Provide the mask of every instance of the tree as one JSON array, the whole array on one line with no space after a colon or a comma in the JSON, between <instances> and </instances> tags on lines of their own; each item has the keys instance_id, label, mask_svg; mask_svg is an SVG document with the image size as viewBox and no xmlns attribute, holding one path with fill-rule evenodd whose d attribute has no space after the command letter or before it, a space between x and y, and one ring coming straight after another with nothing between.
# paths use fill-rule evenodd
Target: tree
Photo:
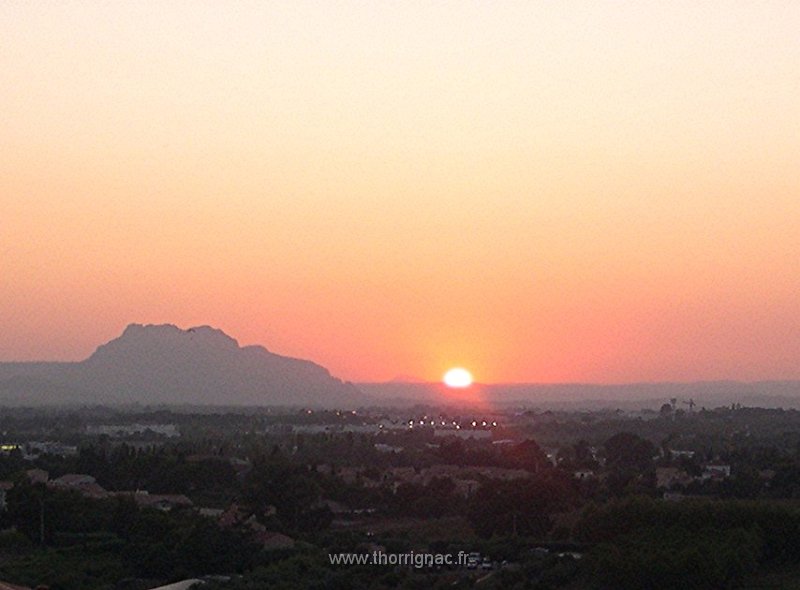
<instances>
[{"instance_id":1,"label":"tree","mask_svg":"<svg viewBox=\"0 0 800 590\"><path fill-rule=\"evenodd\" d=\"M293 530L313 530L327 526L331 519L330 510L318 506L321 495L321 488L314 479L313 474L303 467L293 465L279 458L278 460L262 461L255 464L245 483L244 496L246 502L258 517L263 517L270 505L275 507L279 521L287 528Z\"/></svg>"},{"instance_id":2,"label":"tree","mask_svg":"<svg viewBox=\"0 0 800 590\"><path fill-rule=\"evenodd\" d=\"M581 439L573 447L575 466L578 467L588 468L595 467L597 463L594 458L589 444L586 440Z\"/></svg>"},{"instance_id":3,"label":"tree","mask_svg":"<svg viewBox=\"0 0 800 590\"><path fill-rule=\"evenodd\" d=\"M604 444L608 467L627 468L641 470L651 466L653 458L656 453L656 448L651 442L635 434L627 432L622 432L611 437Z\"/></svg>"},{"instance_id":4,"label":"tree","mask_svg":"<svg viewBox=\"0 0 800 590\"><path fill-rule=\"evenodd\" d=\"M573 495L572 490L563 482L554 478L532 479L511 480L489 480L481 486L471 500L468 515L471 523L480 536L489 537L496 535L515 535L540 537L548 532L552 526L551 514L569 503Z\"/></svg>"},{"instance_id":5,"label":"tree","mask_svg":"<svg viewBox=\"0 0 800 590\"><path fill-rule=\"evenodd\" d=\"M522 442L514 446L509 450L508 457L510 461L510 466L515 468L524 469L535 473L547 469L550 465L547 456L538 444L532 439L527 439Z\"/></svg>"}]
</instances>

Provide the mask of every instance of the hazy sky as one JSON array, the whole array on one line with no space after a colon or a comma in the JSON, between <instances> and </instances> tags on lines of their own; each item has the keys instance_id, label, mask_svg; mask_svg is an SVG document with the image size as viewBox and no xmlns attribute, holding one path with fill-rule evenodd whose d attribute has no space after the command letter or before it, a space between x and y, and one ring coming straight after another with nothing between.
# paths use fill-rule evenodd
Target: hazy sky
<instances>
[{"instance_id":1,"label":"hazy sky","mask_svg":"<svg viewBox=\"0 0 800 590\"><path fill-rule=\"evenodd\" d=\"M482 381L600 381L800 378L800 2L628 2L39 2L0 2L0 360L81 359L132 322L217 325L244 344L261 343L274 351L316 360L347 380L383 380L402 374L437 379L449 365L465 365Z\"/></svg>"}]
</instances>

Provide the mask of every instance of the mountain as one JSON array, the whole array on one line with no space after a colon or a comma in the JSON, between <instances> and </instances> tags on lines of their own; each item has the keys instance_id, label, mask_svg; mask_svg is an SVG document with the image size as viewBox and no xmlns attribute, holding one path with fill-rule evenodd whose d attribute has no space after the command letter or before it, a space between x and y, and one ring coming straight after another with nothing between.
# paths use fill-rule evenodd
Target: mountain
<instances>
[{"instance_id":1,"label":"mountain","mask_svg":"<svg viewBox=\"0 0 800 590\"><path fill-rule=\"evenodd\" d=\"M238 342L220 330L205 325L184 330L172 325L148 325L130 324L121 336L101 346L86 360L73 363L0 363L0 403L19 405L36 405L57 403L267 405L346 407L363 404L368 398L351 384L336 379L323 367L309 361L277 355L260 346L239 346Z\"/></svg>"}]
</instances>

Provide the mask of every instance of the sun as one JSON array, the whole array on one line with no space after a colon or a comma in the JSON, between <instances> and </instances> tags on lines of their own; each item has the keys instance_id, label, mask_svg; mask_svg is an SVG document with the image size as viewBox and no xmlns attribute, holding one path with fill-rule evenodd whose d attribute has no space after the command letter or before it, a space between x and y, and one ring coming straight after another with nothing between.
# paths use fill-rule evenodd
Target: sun
<instances>
[{"instance_id":1,"label":"sun","mask_svg":"<svg viewBox=\"0 0 800 590\"><path fill-rule=\"evenodd\" d=\"M446 372L443 378L443 382L449 387L454 388L466 388L473 384L473 378L470 372L463 368L452 368Z\"/></svg>"}]
</instances>

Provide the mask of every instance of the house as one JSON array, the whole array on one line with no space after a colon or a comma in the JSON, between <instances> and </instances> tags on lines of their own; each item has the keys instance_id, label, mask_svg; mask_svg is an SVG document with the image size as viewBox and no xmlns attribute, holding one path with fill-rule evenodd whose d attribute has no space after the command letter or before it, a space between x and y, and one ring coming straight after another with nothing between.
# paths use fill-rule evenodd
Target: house
<instances>
[{"instance_id":1,"label":"house","mask_svg":"<svg viewBox=\"0 0 800 590\"><path fill-rule=\"evenodd\" d=\"M335 515L344 515L349 514L353 511L349 507L339 502L333 500L327 499L323 499L314 506L318 508L323 508L327 507L330 512Z\"/></svg>"},{"instance_id":2,"label":"house","mask_svg":"<svg viewBox=\"0 0 800 590\"><path fill-rule=\"evenodd\" d=\"M664 500L670 502L675 502L684 500L687 497L683 493L677 492L664 492L663 497Z\"/></svg>"},{"instance_id":3,"label":"house","mask_svg":"<svg viewBox=\"0 0 800 590\"><path fill-rule=\"evenodd\" d=\"M542 447L542 450L545 454L547 459L553 466L557 466L558 462L559 449L550 447Z\"/></svg>"},{"instance_id":4,"label":"house","mask_svg":"<svg viewBox=\"0 0 800 590\"><path fill-rule=\"evenodd\" d=\"M346 467L342 467L336 470L336 475L343 481L348 484L352 485L357 483L359 478L360 472L359 468L353 467L348 466Z\"/></svg>"},{"instance_id":5,"label":"house","mask_svg":"<svg viewBox=\"0 0 800 590\"><path fill-rule=\"evenodd\" d=\"M724 479L730 477L731 471L730 465L722 464L709 464L704 467L701 478L705 481L710 479L715 480Z\"/></svg>"},{"instance_id":6,"label":"house","mask_svg":"<svg viewBox=\"0 0 800 590\"><path fill-rule=\"evenodd\" d=\"M290 537L277 532L265 531L256 532L255 538L263 547L267 551L282 549L290 549L294 547L295 541Z\"/></svg>"},{"instance_id":7,"label":"house","mask_svg":"<svg viewBox=\"0 0 800 590\"><path fill-rule=\"evenodd\" d=\"M257 520L253 514L243 509L237 504L233 503L220 515L217 521L220 528L229 528L240 525L246 524L249 526L258 525ZM267 507L264 516L272 516L277 513L276 508L271 505Z\"/></svg>"},{"instance_id":8,"label":"house","mask_svg":"<svg viewBox=\"0 0 800 590\"><path fill-rule=\"evenodd\" d=\"M511 480L531 477L530 473L524 470L489 466L435 465L422 469L420 475L410 478L417 483L427 484L435 478L443 478L448 477L454 480L458 479L471 480L481 477L493 479Z\"/></svg>"},{"instance_id":9,"label":"house","mask_svg":"<svg viewBox=\"0 0 800 590\"><path fill-rule=\"evenodd\" d=\"M49 479L49 474L46 470L38 469L31 469L26 471L26 475L31 484L43 483L47 483Z\"/></svg>"},{"instance_id":10,"label":"house","mask_svg":"<svg viewBox=\"0 0 800 590\"><path fill-rule=\"evenodd\" d=\"M243 522L246 517L245 512L240 508L238 504L234 503L220 515L217 522L221 528L227 528L235 526Z\"/></svg>"},{"instance_id":11,"label":"house","mask_svg":"<svg viewBox=\"0 0 800 590\"><path fill-rule=\"evenodd\" d=\"M693 481L693 478L685 471L676 467L660 467L656 469L656 484L657 488L670 488L676 485L687 485Z\"/></svg>"},{"instance_id":12,"label":"house","mask_svg":"<svg viewBox=\"0 0 800 590\"><path fill-rule=\"evenodd\" d=\"M403 447L389 445L384 443L375 443L374 446L375 450L382 453L399 453L403 451Z\"/></svg>"},{"instance_id":13,"label":"house","mask_svg":"<svg viewBox=\"0 0 800 590\"><path fill-rule=\"evenodd\" d=\"M143 490L139 490L133 493L127 491L120 494L131 495L138 506L142 507L153 508L166 512L176 508L187 507L193 506L193 502L189 498L182 494L152 494Z\"/></svg>"},{"instance_id":14,"label":"house","mask_svg":"<svg viewBox=\"0 0 800 590\"><path fill-rule=\"evenodd\" d=\"M180 437L180 432L176 424L122 424L118 425L102 424L100 425L86 425L86 433L90 435L105 435L114 438L120 438L135 435L143 435L147 434L156 435L168 438Z\"/></svg>"},{"instance_id":15,"label":"house","mask_svg":"<svg viewBox=\"0 0 800 590\"><path fill-rule=\"evenodd\" d=\"M150 589L151 590L187 590L191 588L205 584L204 580L196 579L188 579Z\"/></svg>"},{"instance_id":16,"label":"house","mask_svg":"<svg viewBox=\"0 0 800 590\"><path fill-rule=\"evenodd\" d=\"M21 445L14 443L5 443L0 445L0 454L5 455L9 455L12 453L21 449Z\"/></svg>"},{"instance_id":17,"label":"house","mask_svg":"<svg viewBox=\"0 0 800 590\"><path fill-rule=\"evenodd\" d=\"M248 474L252 469L252 463L248 460L235 457L232 457L227 460L236 473L237 477L241 478Z\"/></svg>"},{"instance_id":18,"label":"house","mask_svg":"<svg viewBox=\"0 0 800 590\"><path fill-rule=\"evenodd\" d=\"M95 478L86 474L78 474L70 473L48 482L47 485L54 488L68 489L77 491L86 497L95 498L103 498L108 497L109 493L101 486L97 484Z\"/></svg>"},{"instance_id":19,"label":"house","mask_svg":"<svg viewBox=\"0 0 800 590\"><path fill-rule=\"evenodd\" d=\"M455 485L456 492L466 498L471 497L477 490L479 486L479 481L472 479L454 479L453 482Z\"/></svg>"},{"instance_id":20,"label":"house","mask_svg":"<svg viewBox=\"0 0 800 590\"><path fill-rule=\"evenodd\" d=\"M73 445L67 445L59 442L45 441L29 441L25 446L25 454L24 458L27 460L34 460L41 455L53 455L63 457L74 456L78 456L78 447Z\"/></svg>"},{"instance_id":21,"label":"house","mask_svg":"<svg viewBox=\"0 0 800 590\"><path fill-rule=\"evenodd\" d=\"M362 476L360 480L361 486L365 488L378 488L382 485L380 481L371 478L366 476Z\"/></svg>"},{"instance_id":22,"label":"house","mask_svg":"<svg viewBox=\"0 0 800 590\"><path fill-rule=\"evenodd\" d=\"M490 430L474 429L464 429L458 428L454 429L448 428L436 428L434 431L434 437L453 437L465 440L474 439L474 440L483 439L492 439L492 433Z\"/></svg>"},{"instance_id":23,"label":"house","mask_svg":"<svg viewBox=\"0 0 800 590\"><path fill-rule=\"evenodd\" d=\"M413 467L394 467L389 472L390 477L396 480L400 480L406 482L411 482L416 476L416 469Z\"/></svg>"},{"instance_id":24,"label":"house","mask_svg":"<svg viewBox=\"0 0 800 590\"><path fill-rule=\"evenodd\" d=\"M487 466L485 467L481 467L473 468L473 471L482 476L487 478L504 480L508 481L518 479L527 479L531 476L530 472L522 469L515 469L499 467Z\"/></svg>"},{"instance_id":25,"label":"house","mask_svg":"<svg viewBox=\"0 0 800 590\"><path fill-rule=\"evenodd\" d=\"M96 483L95 477L85 474L79 474L69 473L53 480L52 484L59 487L76 487L85 486Z\"/></svg>"},{"instance_id":26,"label":"house","mask_svg":"<svg viewBox=\"0 0 800 590\"><path fill-rule=\"evenodd\" d=\"M265 550L286 549L294 547L294 539L283 534L268 530L264 525L258 522L255 515L250 515L234 502L219 518L217 522L221 528L230 528L240 526L250 530L255 541L263 546Z\"/></svg>"},{"instance_id":27,"label":"house","mask_svg":"<svg viewBox=\"0 0 800 590\"><path fill-rule=\"evenodd\" d=\"M573 476L575 479L582 480L593 479L595 476L595 472L590 469L583 469L574 471Z\"/></svg>"},{"instance_id":28,"label":"house","mask_svg":"<svg viewBox=\"0 0 800 590\"><path fill-rule=\"evenodd\" d=\"M205 507L201 507L197 509L199 515L204 516L215 519L219 519L223 515L225 511L222 509Z\"/></svg>"},{"instance_id":29,"label":"house","mask_svg":"<svg viewBox=\"0 0 800 590\"><path fill-rule=\"evenodd\" d=\"M320 464L315 466L315 472L326 475L334 475L334 469L332 465L328 464Z\"/></svg>"},{"instance_id":30,"label":"house","mask_svg":"<svg viewBox=\"0 0 800 590\"><path fill-rule=\"evenodd\" d=\"M775 477L776 471L772 469L765 469L759 471L759 478L764 481L769 482Z\"/></svg>"},{"instance_id":31,"label":"house","mask_svg":"<svg viewBox=\"0 0 800 590\"><path fill-rule=\"evenodd\" d=\"M380 481L374 482L364 487L378 487L382 484L389 484L396 489L401 483L415 483L419 478L415 467L394 467L383 472L380 477ZM364 478L360 478L360 483L364 486Z\"/></svg>"}]
</instances>

